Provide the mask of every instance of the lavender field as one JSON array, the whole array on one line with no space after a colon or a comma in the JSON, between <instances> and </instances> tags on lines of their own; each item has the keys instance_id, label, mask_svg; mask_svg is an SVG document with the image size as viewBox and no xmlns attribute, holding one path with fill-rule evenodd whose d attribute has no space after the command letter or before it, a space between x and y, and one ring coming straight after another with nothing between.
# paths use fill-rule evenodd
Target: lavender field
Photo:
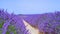
<instances>
[{"instance_id":1,"label":"lavender field","mask_svg":"<svg viewBox=\"0 0 60 34\"><path fill-rule=\"evenodd\" d=\"M13 13L9 14L7 11L4 10L0 10L0 34L60 34L60 12L58 11L53 13L44 13L44 14L19 14L19 15L13 14ZM29 26L30 28L28 28ZM31 29L29 30L29 29ZM33 31L33 30L35 30ZM28 24L28 25L27 24ZM31 31L30 31L31 30ZM31 33L32 32L32 33ZM38 33L37 32L38 32Z\"/></svg>"}]
</instances>

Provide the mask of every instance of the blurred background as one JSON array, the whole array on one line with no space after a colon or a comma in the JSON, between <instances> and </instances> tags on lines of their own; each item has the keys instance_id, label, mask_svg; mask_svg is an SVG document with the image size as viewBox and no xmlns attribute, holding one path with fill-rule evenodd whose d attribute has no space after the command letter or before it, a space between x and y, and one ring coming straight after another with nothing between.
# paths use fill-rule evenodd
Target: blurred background
<instances>
[{"instance_id":1,"label":"blurred background","mask_svg":"<svg viewBox=\"0 0 60 34\"><path fill-rule=\"evenodd\" d=\"M60 11L60 0L0 0L0 9L5 9L6 11L6 8L9 13L13 13L14 12L16 14L39 14L51 12Z\"/></svg>"}]
</instances>

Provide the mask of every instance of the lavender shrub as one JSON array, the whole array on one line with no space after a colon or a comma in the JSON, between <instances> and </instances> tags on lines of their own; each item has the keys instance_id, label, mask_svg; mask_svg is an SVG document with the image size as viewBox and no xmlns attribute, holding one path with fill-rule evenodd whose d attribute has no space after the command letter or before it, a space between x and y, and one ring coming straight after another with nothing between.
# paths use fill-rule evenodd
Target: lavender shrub
<instances>
[{"instance_id":1,"label":"lavender shrub","mask_svg":"<svg viewBox=\"0 0 60 34\"><path fill-rule=\"evenodd\" d=\"M37 26L40 32L47 32L44 34L59 34L60 33L60 27L57 26L60 26L60 12L58 11L59 12L51 13L40 14L32 15L22 15L24 16L23 19L29 23L31 25L36 27ZM58 30L59 32L57 32ZM58 27L58 28L57 29L57 27Z\"/></svg>"},{"instance_id":2,"label":"lavender shrub","mask_svg":"<svg viewBox=\"0 0 60 34\"><path fill-rule=\"evenodd\" d=\"M59 32L56 31L57 29L56 28L57 26L60 26L60 12L55 12L55 13L48 13L48 14L43 14L42 17L41 16L39 21L38 26L39 27L40 31L43 31L43 32L48 32L48 34L50 33L50 34L58 34ZM59 19L58 18L59 18ZM58 19L58 20L57 19ZM56 32L57 32L57 33Z\"/></svg>"},{"instance_id":3,"label":"lavender shrub","mask_svg":"<svg viewBox=\"0 0 60 34\"><path fill-rule=\"evenodd\" d=\"M27 34L27 32L25 28L24 23L23 24L21 18L20 18L16 15L12 14L8 14L10 13L3 11L5 10L0 10L0 19L1 17L4 21L4 24L2 26L2 34L8 34L8 33L11 34ZM9 33L8 30L9 29L8 26L13 24L14 25L16 29L15 33L11 32ZM17 32L17 29L19 29L19 32ZM11 27L10 26L10 28L11 28ZM16 28L17 27L19 28Z\"/></svg>"},{"instance_id":4,"label":"lavender shrub","mask_svg":"<svg viewBox=\"0 0 60 34\"><path fill-rule=\"evenodd\" d=\"M37 15L23 15L23 19L27 22L32 26L36 26L37 28L38 24L37 22L40 20L38 20L40 15L38 14L39 15L35 14Z\"/></svg>"},{"instance_id":5,"label":"lavender shrub","mask_svg":"<svg viewBox=\"0 0 60 34\"><path fill-rule=\"evenodd\" d=\"M4 10L0 10L0 26L1 28L0 28L1 34L29 34L28 31L26 30L26 26L24 25L24 23L23 23L23 18L25 21L28 22L31 26L36 27L39 29L40 32L45 32L45 34L59 34L60 33L60 12L55 12L55 13L46 13L46 14L35 14L35 15L20 15L20 16L14 14L10 14L8 12L5 12ZM11 28L13 28L13 31L11 30ZM10 25L12 25L11 27ZM2 24L1 24L2 23ZM9 26L10 26L10 27ZM9 29L10 29L10 30Z\"/></svg>"}]
</instances>

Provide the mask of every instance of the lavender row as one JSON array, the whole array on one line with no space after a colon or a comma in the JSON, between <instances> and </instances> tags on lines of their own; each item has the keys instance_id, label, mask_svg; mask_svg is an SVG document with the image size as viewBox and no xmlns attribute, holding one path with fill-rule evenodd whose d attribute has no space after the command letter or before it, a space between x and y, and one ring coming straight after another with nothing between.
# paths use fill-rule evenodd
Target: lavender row
<instances>
[{"instance_id":1,"label":"lavender row","mask_svg":"<svg viewBox=\"0 0 60 34\"><path fill-rule=\"evenodd\" d=\"M8 34L8 29L9 31L8 27L11 25L14 25L15 27L16 32L15 33L11 32L13 33L10 32L9 34L27 34L27 32L25 28L24 23L22 23L21 17L20 19L17 15L6 13L8 12L4 12L4 10L0 10L0 19L1 17L4 21L4 24L2 26L2 34ZM18 30L19 28L19 32L17 32Z\"/></svg>"},{"instance_id":2,"label":"lavender row","mask_svg":"<svg viewBox=\"0 0 60 34\"><path fill-rule=\"evenodd\" d=\"M40 14L32 15L26 15L23 17L25 21L26 21L31 25L37 27L38 27L39 31L44 32L48 32L48 34L51 33L49 34L54 34L52 33L56 34L60 33L60 12L58 11L59 12L51 13ZM57 31L58 31L58 32L57 33Z\"/></svg>"},{"instance_id":3,"label":"lavender row","mask_svg":"<svg viewBox=\"0 0 60 34\"><path fill-rule=\"evenodd\" d=\"M11 24L12 25L14 26L13 30L15 27L15 29L12 33L11 31L8 33L13 34L14 34L13 32L15 31L15 34L24 34L28 34L28 30L27 32L26 27L22 21L24 21L21 19L23 19L31 25L31 26L36 27L40 30L39 31L48 33L49 34L59 34L60 32L60 12L50 13L40 14L28 15L21 15L9 14L10 13L3 11L5 10L0 10L0 19L3 19L1 20L0 20L1 22L5 22L1 25L2 34L6 34L6 32L10 29L8 28Z\"/></svg>"}]
</instances>

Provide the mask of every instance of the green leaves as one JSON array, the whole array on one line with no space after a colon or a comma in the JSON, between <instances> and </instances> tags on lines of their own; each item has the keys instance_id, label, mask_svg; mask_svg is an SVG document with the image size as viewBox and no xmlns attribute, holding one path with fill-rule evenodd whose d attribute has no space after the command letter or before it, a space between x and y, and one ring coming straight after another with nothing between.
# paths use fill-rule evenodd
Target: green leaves
<instances>
[{"instance_id":1,"label":"green leaves","mask_svg":"<svg viewBox=\"0 0 60 34\"><path fill-rule=\"evenodd\" d=\"M9 30L8 32L7 30L6 34L10 34Z\"/></svg>"},{"instance_id":2,"label":"green leaves","mask_svg":"<svg viewBox=\"0 0 60 34\"><path fill-rule=\"evenodd\" d=\"M11 25L9 25L8 28L9 31L14 33L15 34L16 34L16 31L15 26Z\"/></svg>"},{"instance_id":3,"label":"green leaves","mask_svg":"<svg viewBox=\"0 0 60 34\"><path fill-rule=\"evenodd\" d=\"M0 18L0 27L1 29L4 23L4 19Z\"/></svg>"},{"instance_id":4,"label":"green leaves","mask_svg":"<svg viewBox=\"0 0 60 34\"><path fill-rule=\"evenodd\" d=\"M15 27L13 25L9 25L8 28L9 30L14 31L15 29Z\"/></svg>"},{"instance_id":5,"label":"green leaves","mask_svg":"<svg viewBox=\"0 0 60 34\"><path fill-rule=\"evenodd\" d=\"M12 33L17 34L16 31L16 30Z\"/></svg>"},{"instance_id":6,"label":"green leaves","mask_svg":"<svg viewBox=\"0 0 60 34\"><path fill-rule=\"evenodd\" d=\"M1 29L4 23L4 21L0 23L0 27Z\"/></svg>"},{"instance_id":7,"label":"green leaves","mask_svg":"<svg viewBox=\"0 0 60 34\"><path fill-rule=\"evenodd\" d=\"M2 30L0 30L0 34L2 34Z\"/></svg>"}]
</instances>

